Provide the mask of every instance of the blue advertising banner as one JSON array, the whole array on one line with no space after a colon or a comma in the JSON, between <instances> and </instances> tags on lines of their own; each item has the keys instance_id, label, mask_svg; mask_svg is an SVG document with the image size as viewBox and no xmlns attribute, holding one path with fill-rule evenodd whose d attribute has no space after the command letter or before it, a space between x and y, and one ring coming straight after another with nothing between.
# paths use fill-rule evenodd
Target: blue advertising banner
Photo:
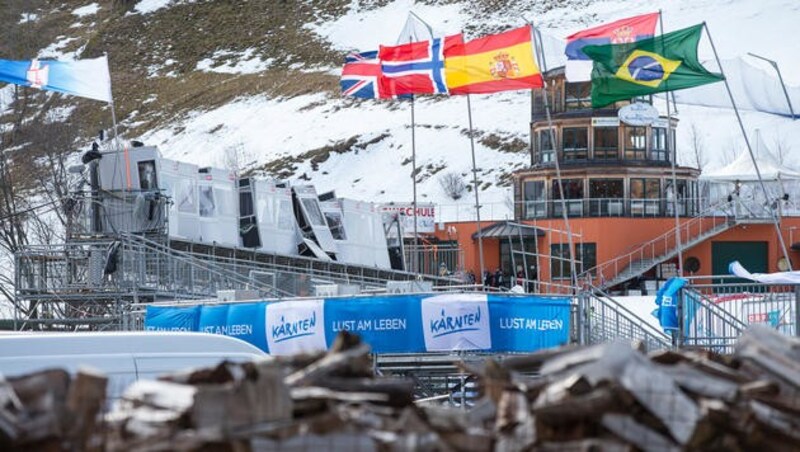
<instances>
[{"instance_id":1,"label":"blue advertising banner","mask_svg":"<svg viewBox=\"0 0 800 452\"><path fill-rule=\"evenodd\" d=\"M328 300L325 304L325 324L326 339L329 347L340 331L346 330L357 334L375 350L380 353L416 353L425 351L425 345L422 339L422 331L419 296L394 295L396 296L378 296L367 298L359 298Z\"/></svg>"},{"instance_id":2,"label":"blue advertising banner","mask_svg":"<svg viewBox=\"0 0 800 452\"><path fill-rule=\"evenodd\" d=\"M227 316L227 335L246 341L267 352L265 313L266 309L266 303L258 302L259 303L231 304Z\"/></svg>"},{"instance_id":3,"label":"blue advertising banner","mask_svg":"<svg viewBox=\"0 0 800 452\"><path fill-rule=\"evenodd\" d=\"M201 307L198 325L198 331L206 333L227 335L228 315L229 305L225 304L219 305L205 305Z\"/></svg>"},{"instance_id":4,"label":"blue advertising banner","mask_svg":"<svg viewBox=\"0 0 800 452\"><path fill-rule=\"evenodd\" d=\"M145 323L146 330L168 330L199 331L229 335L244 340L274 355L283 355L327 349L331 346L337 334L345 330L358 334L370 345L375 353L417 353L432 351L476 350L490 352L530 352L567 343L570 336L570 298L473 293L449 293L424 295L398 295L282 301L184 307L148 307Z\"/></svg>"},{"instance_id":5,"label":"blue advertising banner","mask_svg":"<svg viewBox=\"0 0 800 452\"><path fill-rule=\"evenodd\" d=\"M145 331L198 331L198 323L201 306L183 307L175 307L147 306L145 318Z\"/></svg>"},{"instance_id":6,"label":"blue advertising banner","mask_svg":"<svg viewBox=\"0 0 800 452\"><path fill-rule=\"evenodd\" d=\"M570 332L570 302L568 298L552 298L528 296L513 297L489 294L489 308L491 312L491 324L492 344L494 349L509 351L530 351L560 346L568 343Z\"/></svg>"}]
</instances>

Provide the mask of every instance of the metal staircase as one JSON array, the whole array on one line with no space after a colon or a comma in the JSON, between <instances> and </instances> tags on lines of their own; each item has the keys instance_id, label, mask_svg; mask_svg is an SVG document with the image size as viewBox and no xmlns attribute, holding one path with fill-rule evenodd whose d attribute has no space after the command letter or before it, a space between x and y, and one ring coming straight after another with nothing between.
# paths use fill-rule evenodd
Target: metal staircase
<instances>
[{"instance_id":1,"label":"metal staircase","mask_svg":"<svg viewBox=\"0 0 800 452\"><path fill-rule=\"evenodd\" d=\"M638 246L628 253L589 269L579 275L579 280L586 281L599 288L606 289L615 286L645 273L656 265L676 257L678 253L675 229L671 229L663 234L645 243ZM765 222L764 216L752 217L737 217L732 203L725 203L721 205L714 206L699 215L681 223L679 231L682 249L689 249L739 224L753 222Z\"/></svg>"}]
</instances>

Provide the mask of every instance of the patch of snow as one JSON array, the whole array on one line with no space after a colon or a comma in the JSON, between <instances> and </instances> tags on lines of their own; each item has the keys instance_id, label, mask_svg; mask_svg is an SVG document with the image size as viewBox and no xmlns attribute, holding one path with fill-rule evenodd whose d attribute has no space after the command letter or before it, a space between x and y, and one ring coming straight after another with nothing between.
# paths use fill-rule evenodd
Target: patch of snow
<instances>
[{"instance_id":1,"label":"patch of snow","mask_svg":"<svg viewBox=\"0 0 800 452\"><path fill-rule=\"evenodd\" d=\"M39 19L39 15L38 14L30 13L21 13L21 18L18 22L18 24L21 24L33 22L37 21Z\"/></svg>"},{"instance_id":2,"label":"patch of snow","mask_svg":"<svg viewBox=\"0 0 800 452\"><path fill-rule=\"evenodd\" d=\"M204 59L198 62L196 66L196 70L219 73L236 74L252 74L261 72L267 70L274 60L272 57L262 61L260 56L254 56L255 49L251 48L241 52L237 52L222 50L215 51L211 58ZM226 57L230 58L234 61L229 61L221 65L216 65L218 60Z\"/></svg>"},{"instance_id":3,"label":"patch of snow","mask_svg":"<svg viewBox=\"0 0 800 452\"><path fill-rule=\"evenodd\" d=\"M166 68L167 66L171 66L177 62L176 60L170 58L166 60L161 64L156 64L148 66L147 70L148 74L148 77L154 77L159 75L159 72ZM175 76L169 74L175 74L174 70L163 74L163 76Z\"/></svg>"},{"instance_id":4,"label":"patch of snow","mask_svg":"<svg viewBox=\"0 0 800 452\"><path fill-rule=\"evenodd\" d=\"M634 314L639 317L652 327L663 332L659 320L651 314L657 307L655 300L655 295L645 295L643 296L615 296L611 298L616 301Z\"/></svg>"},{"instance_id":5,"label":"patch of snow","mask_svg":"<svg viewBox=\"0 0 800 452\"><path fill-rule=\"evenodd\" d=\"M395 43L402 30L408 14L412 10L426 21L433 29L446 34L457 34L470 19L464 4L458 3L443 5L433 5L415 4L414 0L400 0L389 3L385 6L369 10L360 8L357 2L353 2L351 11L334 21L315 24L309 24L305 26L334 44L336 48L343 50L359 50L363 51L376 50L380 44L391 45Z\"/></svg>"},{"instance_id":6,"label":"patch of snow","mask_svg":"<svg viewBox=\"0 0 800 452\"><path fill-rule=\"evenodd\" d=\"M322 147L360 135L362 143L388 132L391 136L362 150L334 156L314 170L308 162L298 163L297 177L304 173L311 177L320 191L335 189L343 196L380 201L405 201L411 197L411 165L403 162L410 158L410 105L406 103L395 104L396 108L387 109L385 103L361 102L356 105L350 99L328 99L323 93L282 100L259 96L240 100L209 111L196 111L180 124L181 133L174 133L172 128L146 134L142 140L159 145L165 157L192 161L200 165L216 165L221 150L239 144L254 155L259 155L259 164L281 157L292 157L308 150ZM464 131L467 115L465 97L438 100L422 99L417 104L417 155L418 167L447 165L447 171L470 172L469 140ZM488 132L499 132L526 138L527 121L516 121L515 117L529 110L529 93L518 92L473 98L473 117L476 128ZM491 204L492 217L506 218L512 214L505 199L510 195L510 189L497 187L498 169L525 163L530 159L527 153L511 154L487 148L476 141L476 153L484 171L482 181L494 183L491 189L481 192L482 203ZM436 174L422 181L419 186L422 201L446 202ZM206 132L219 124L227 125L210 137Z\"/></svg>"},{"instance_id":7,"label":"patch of snow","mask_svg":"<svg viewBox=\"0 0 800 452\"><path fill-rule=\"evenodd\" d=\"M151 13L160 9L168 6L171 2L171 0L142 0L134 7L134 11L139 13L146 14Z\"/></svg>"},{"instance_id":8,"label":"patch of snow","mask_svg":"<svg viewBox=\"0 0 800 452\"><path fill-rule=\"evenodd\" d=\"M78 8L72 11L72 14L79 17L83 17L96 14L100 8L99 4L93 3L88 5Z\"/></svg>"},{"instance_id":9,"label":"patch of snow","mask_svg":"<svg viewBox=\"0 0 800 452\"><path fill-rule=\"evenodd\" d=\"M76 106L72 105L70 106L56 107L51 109L47 111L45 118L45 123L50 123L63 122L67 121L72 114L75 110Z\"/></svg>"},{"instance_id":10,"label":"patch of snow","mask_svg":"<svg viewBox=\"0 0 800 452\"><path fill-rule=\"evenodd\" d=\"M492 30L524 25L524 19L532 19L542 32L555 40L545 38L545 50L550 68L556 66L549 56L563 54L564 45L562 39L577 31L625 17L663 10L664 30L668 32L706 21L721 58L735 58L751 52L779 61L786 80L800 85L800 65L794 64L794 55L800 54L800 39L787 39L800 16L800 3L795 0L709 0L701 2L694 0L655 0L647 2L633 2L629 0L581 1L564 1L552 9L538 0L524 0L488 15L478 10L468 1L463 0L445 5L423 5L410 0L396 0L378 8L368 9L356 2L352 3L348 12L334 21L309 24L305 26L332 43L335 48L342 50L373 50L380 46L395 43L410 10L428 23L433 29L445 34L459 33L465 26L479 24L479 28ZM700 56L707 61L714 57L707 38L701 39ZM467 39L478 37L467 35Z\"/></svg>"},{"instance_id":11,"label":"patch of snow","mask_svg":"<svg viewBox=\"0 0 800 452\"><path fill-rule=\"evenodd\" d=\"M133 129L141 126L147 123L147 121L132 121L128 122L125 122L126 127L130 129Z\"/></svg>"},{"instance_id":12,"label":"patch of snow","mask_svg":"<svg viewBox=\"0 0 800 452\"><path fill-rule=\"evenodd\" d=\"M135 13L147 14L152 13L163 8L168 7L175 6L181 4L193 3L196 0L141 0L134 8Z\"/></svg>"},{"instance_id":13,"label":"patch of snow","mask_svg":"<svg viewBox=\"0 0 800 452\"><path fill-rule=\"evenodd\" d=\"M77 38L67 37L60 36L58 41L51 44L38 52L38 58L43 59L47 58L54 59L65 59L74 58L75 55L79 53L78 51L72 52L64 52L61 50L72 42L77 40Z\"/></svg>"}]
</instances>

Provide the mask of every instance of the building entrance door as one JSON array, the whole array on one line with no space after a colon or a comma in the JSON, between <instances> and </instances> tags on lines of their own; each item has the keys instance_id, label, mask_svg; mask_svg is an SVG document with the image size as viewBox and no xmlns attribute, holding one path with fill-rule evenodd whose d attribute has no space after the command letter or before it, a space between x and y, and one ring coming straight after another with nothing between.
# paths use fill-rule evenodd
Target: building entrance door
<instances>
[{"instance_id":1,"label":"building entrance door","mask_svg":"<svg viewBox=\"0 0 800 452\"><path fill-rule=\"evenodd\" d=\"M712 275L729 275L728 266L732 261L737 260L741 263L744 268L753 273L766 273L768 270L768 243L759 241L738 241L734 242L712 242ZM736 280L728 279L723 280L717 279L713 280L715 285L724 281L725 283L738 282L744 283L749 281L737 278Z\"/></svg>"}]
</instances>

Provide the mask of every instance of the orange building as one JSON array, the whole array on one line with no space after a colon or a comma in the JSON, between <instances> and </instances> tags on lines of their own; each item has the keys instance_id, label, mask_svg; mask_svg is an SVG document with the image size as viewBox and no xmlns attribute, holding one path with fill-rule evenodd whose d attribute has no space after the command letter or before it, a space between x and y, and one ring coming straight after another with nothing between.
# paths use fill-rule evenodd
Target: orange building
<instances>
[{"instance_id":1,"label":"orange building","mask_svg":"<svg viewBox=\"0 0 800 452\"><path fill-rule=\"evenodd\" d=\"M531 124L531 167L513 173L515 209L513 221L481 223L485 269L493 272L500 267L508 281L519 275L529 287L544 292L561 291L572 282L569 239L570 230L579 286L588 283L614 291L655 289L658 281L677 274L678 256L682 254L684 275L727 275L727 265L737 259L751 272L774 272L788 268L777 232L778 228L787 247L791 246L795 229L800 228L800 217L785 215L789 195L772 190L766 198L756 182L704 181L698 168L672 165L677 119L659 115L649 98L634 99L602 109L591 109L590 83L566 83L562 67L546 73L549 89L533 92L533 120ZM473 222L456 222L437 232L438 239L457 241L464 252L464 267L479 275L477 225ZM552 116L549 122L543 104L547 94ZM788 250L790 260L800 264L797 252ZM645 113L631 116L627 110L635 109ZM555 162L556 152L560 166L560 180ZM676 233L676 216L680 227L680 239ZM777 211L778 227L772 217ZM635 106L619 111L634 102ZM569 218L569 229L563 213Z\"/></svg>"}]
</instances>

